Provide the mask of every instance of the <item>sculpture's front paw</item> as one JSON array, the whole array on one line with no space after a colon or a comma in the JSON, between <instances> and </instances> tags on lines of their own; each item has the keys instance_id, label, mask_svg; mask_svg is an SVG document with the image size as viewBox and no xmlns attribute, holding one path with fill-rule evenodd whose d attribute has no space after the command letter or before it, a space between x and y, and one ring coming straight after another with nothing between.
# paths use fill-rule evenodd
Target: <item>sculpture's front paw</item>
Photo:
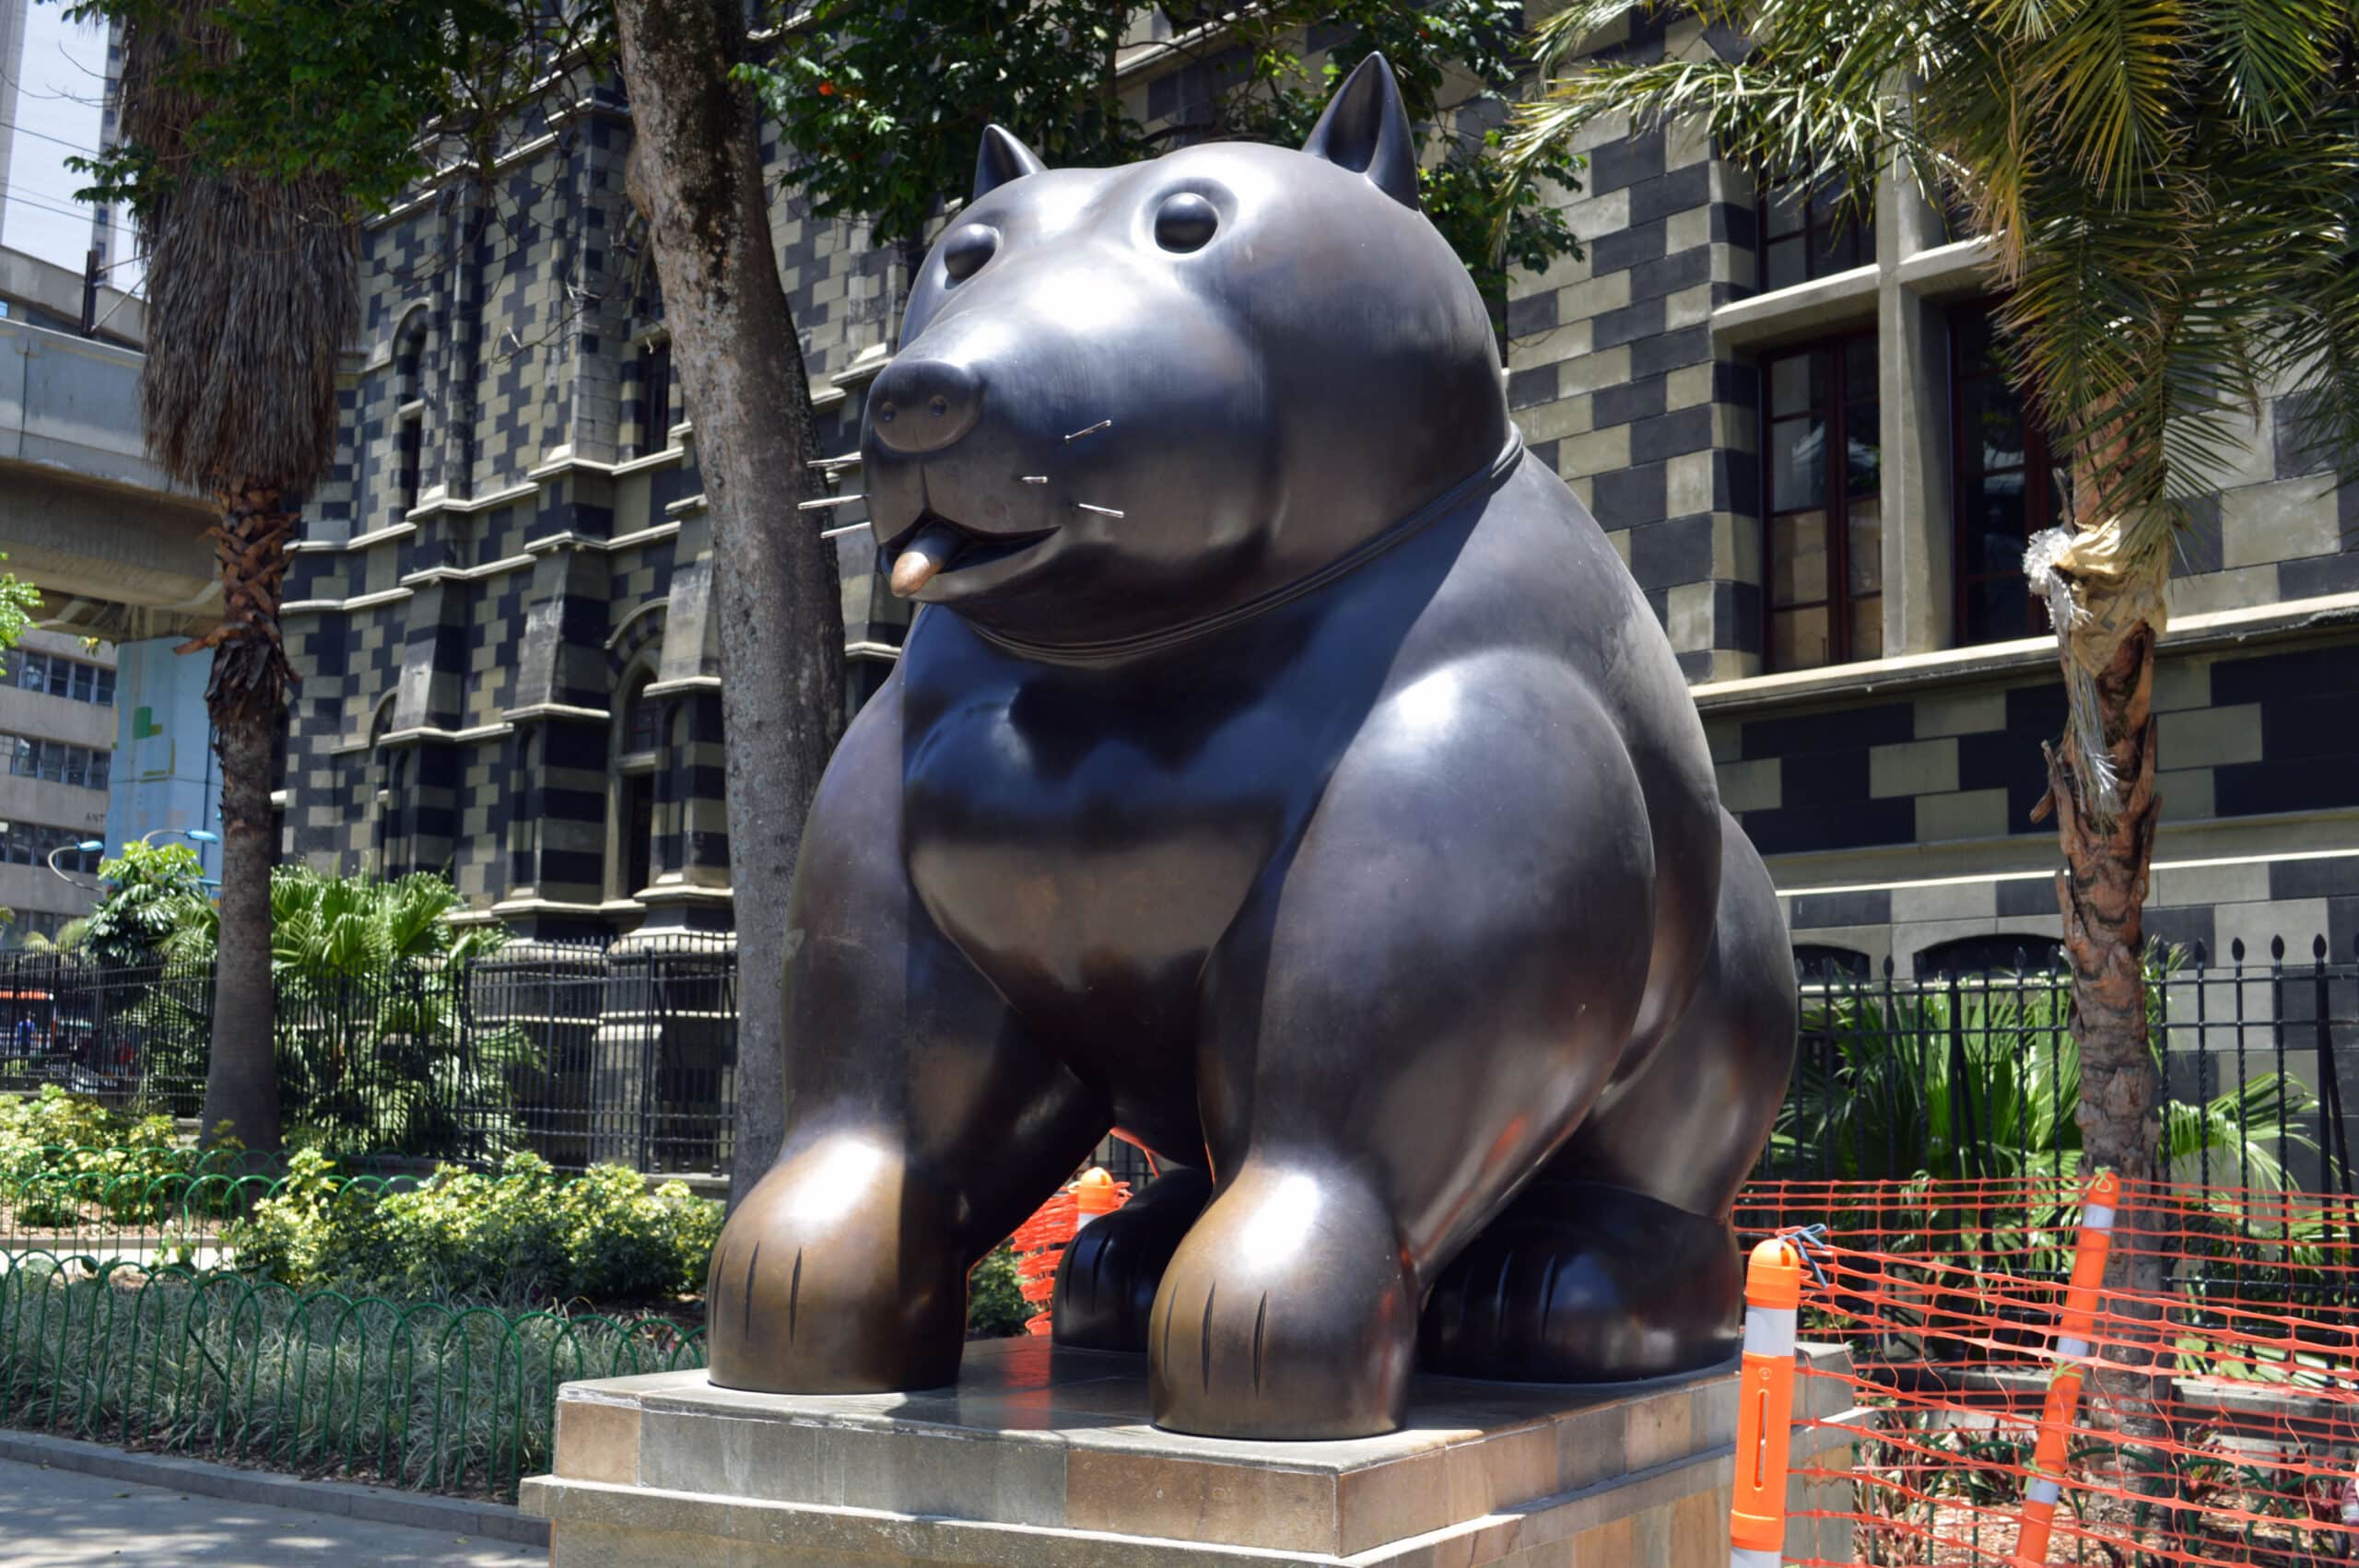
<instances>
[{"instance_id":1,"label":"sculpture's front paw","mask_svg":"<svg viewBox=\"0 0 2359 1568\"><path fill-rule=\"evenodd\" d=\"M955 1381L964 1341L967 1264L937 1219L939 1207L916 1193L897 1153L857 1139L834 1137L791 1153L765 1176L727 1222L713 1258L707 1295L710 1376L718 1386L765 1392L826 1394L887 1391L940 1387Z\"/></svg>"},{"instance_id":2,"label":"sculpture's front paw","mask_svg":"<svg viewBox=\"0 0 2359 1568\"><path fill-rule=\"evenodd\" d=\"M1355 1185L1307 1172L1247 1172L1196 1222L1165 1275L1150 1327L1151 1407L1156 1425L1201 1435L1271 1439L1342 1439L1385 1433L1402 1424L1413 1362L1417 1305L1391 1214Z\"/></svg>"}]
</instances>

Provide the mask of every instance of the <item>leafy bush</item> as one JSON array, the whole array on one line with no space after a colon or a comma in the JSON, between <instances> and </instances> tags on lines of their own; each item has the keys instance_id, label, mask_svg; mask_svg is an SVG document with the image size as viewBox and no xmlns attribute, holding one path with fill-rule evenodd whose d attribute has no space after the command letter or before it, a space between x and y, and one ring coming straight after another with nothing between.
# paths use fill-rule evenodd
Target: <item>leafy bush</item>
<instances>
[{"instance_id":1,"label":"leafy bush","mask_svg":"<svg viewBox=\"0 0 2359 1568\"><path fill-rule=\"evenodd\" d=\"M721 1204L695 1197L679 1182L649 1192L639 1174L619 1165L599 1166L578 1177L562 1177L536 1154L511 1155L497 1176L443 1166L420 1186L405 1190L345 1181L319 1151L293 1154L279 1189L224 1235L241 1268L299 1288L334 1286L430 1297L634 1300L669 1297L701 1291L722 1218Z\"/></svg>"},{"instance_id":2,"label":"leafy bush","mask_svg":"<svg viewBox=\"0 0 2359 1568\"><path fill-rule=\"evenodd\" d=\"M31 1226L62 1226L76 1223L85 1204L99 1204L110 1218L124 1221L159 1217L180 1184L159 1181L185 1168L185 1151L177 1147L174 1123L165 1116L133 1117L48 1083L33 1096L0 1095L0 1197L13 1208L16 1223Z\"/></svg>"},{"instance_id":3,"label":"leafy bush","mask_svg":"<svg viewBox=\"0 0 2359 1568\"><path fill-rule=\"evenodd\" d=\"M969 1278L968 1328L969 1338L1002 1338L1023 1334L1027 1321L1038 1310L1022 1297L1014 1250L1004 1243L981 1259Z\"/></svg>"}]
</instances>

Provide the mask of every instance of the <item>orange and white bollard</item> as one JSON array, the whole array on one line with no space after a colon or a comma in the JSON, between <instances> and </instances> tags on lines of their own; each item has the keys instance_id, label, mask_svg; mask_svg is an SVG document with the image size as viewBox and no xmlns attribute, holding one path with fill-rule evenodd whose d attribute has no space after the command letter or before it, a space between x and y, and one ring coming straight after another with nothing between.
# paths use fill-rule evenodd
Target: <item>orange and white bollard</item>
<instances>
[{"instance_id":1,"label":"orange and white bollard","mask_svg":"<svg viewBox=\"0 0 2359 1568\"><path fill-rule=\"evenodd\" d=\"M1118 1185L1105 1169L1093 1166L1079 1176L1072 1187L1075 1205L1076 1227L1111 1211L1121 1204L1123 1195L1118 1191Z\"/></svg>"},{"instance_id":2,"label":"orange and white bollard","mask_svg":"<svg viewBox=\"0 0 2359 1568\"><path fill-rule=\"evenodd\" d=\"M2060 1320L2055 1353L2061 1365L2050 1382L2043 1408L2013 1562L2019 1568L2042 1568L2048 1556L2055 1510L2060 1498L2067 1443L2094 1347L2097 1306L2119 1199L2119 1180L2112 1171L2100 1171L2085 1189L2073 1267Z\"/></svg>"},{"instance_id":3,"label":"orange and white bollard","mask_svg":"<svg viewBox=\"0 0 2359 1568\"><path fill-rule=\"evenodd\" d=\"M1747 1272L1746 1305L1735 1453L1735 1483L1731 1513L1731 1568L1778 1568L1783 1560L1795 1349L1802 1261L1797 1244L1786 1238L1761 1242L1752 1252Z\"/></svg>"}]
</instances>

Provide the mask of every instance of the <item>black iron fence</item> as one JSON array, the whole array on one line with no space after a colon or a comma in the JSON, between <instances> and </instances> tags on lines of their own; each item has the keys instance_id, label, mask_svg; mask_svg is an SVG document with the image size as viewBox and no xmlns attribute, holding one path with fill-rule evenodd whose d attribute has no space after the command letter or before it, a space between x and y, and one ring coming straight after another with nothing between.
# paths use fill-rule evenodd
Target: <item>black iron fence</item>
<instances>
[{"instance_id":1,"label":"black iron fence","mask_svg":"<svg viewBox=\"0 0 2359 1568\"><path fill-rule=\"evenodd\" d=\"M380 973L277 973L275 1042L288 1140L335 1153L487 1164L527 1149L567 1169L611 1160L652 1172L718 1172L729 1168L734 1103L736 971L734 942L725 937L678 936L594 945L518 942L462 965L394 967ZM0 954L0 1091L54 1082L138 1112L194 1118L201 1110L210 1029L213 977L205 964L102 965L72 954Z\"/></svg>"},{"instance_id":2,"label":"black iron fence","mask_svg":"<svg viewBox=\"0 0 2359 1568\"><path fill-rule=\"evenodd\" d=\"M276 1047L292 1139L336 1152L487 1164L526 1149L566 1169L613 1160L652 1172L722 1172L730 1168L735 1092L736 952L727 937L676 936L594 946L519 942L465 965L356 976L279 975ZM1979 975L1914 977L1813 968L1804 974L1802 1040L1792 1084L1761 1173L1771 1177L1862 1180L2069 1175L2077 1167L2079 1064L2066 976L2029 961ZM2214 1186L2352 1193L2354 1181L2343 1086L2359 1066L2359 955L2331 956L2321 938L2293 951L2158 954L2148 977L2148 1006L2167 1095L2162 1146L2172 1176ZM203 965L102 965L71 954L0 954L0 1092L56 1082L127 1108L194 1118L201 1109L212 981ZM1124 1144L1103 1153L1120 1178L1144 1179L1145 1160Z\"/></svg>"},{"instance_id":3,"label":"black iron fence","mask_svg":"<svg viewBox=\"0 0 2359 1568\"><path fill-rule=\"evenodd\" d=\"M1805 968L1800 1047L1792 1084L1760 1174L1790 1180L1900 1181L1921 1176L1948 1180L2071 1176L2079 1168L2081 1053L2071 1030L2071 977L2026 959L1985 974L1915 977ZM2235 942L2221 963L2202 948L2154 951L2146 972L2147 1012L2165 1091L2160 1143L2166 1178L2214 1188L2353 1193L2354 1181L2344 1085L2359 1067L2359 955L2332 955L2320 937L2292 950L2281 940L2256 953Z\"/></svg>"}]
</instances>

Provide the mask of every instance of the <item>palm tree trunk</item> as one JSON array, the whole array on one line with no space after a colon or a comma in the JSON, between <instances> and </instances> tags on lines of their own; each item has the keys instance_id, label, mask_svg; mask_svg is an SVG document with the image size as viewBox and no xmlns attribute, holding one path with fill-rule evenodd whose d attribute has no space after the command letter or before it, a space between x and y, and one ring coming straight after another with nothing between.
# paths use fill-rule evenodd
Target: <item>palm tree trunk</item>
<instances>
[{"instance_id":1,"label":"palm tree trunk","mask_svg":"<svg viewBox=\"0 0 2359 1568\"><path fill-rule=\"evenodd\" d=\"M841 728L844 701L844 623L835 551L795 508L811 491L812 416L805 369L769 232L755 101L727 73L747 53L744 11L732 0L617 0L619 58L635 120L627 188L647 221L675 354L694 427L698 462L712 518L722 664L729 842L740 974L732 1202L767 1172L783 1135L783 1047L788 897L808 806Z\"/></svg>"},{"instance_id":2,"label":"palm tree trunk","mask_svg":"<svg viewBox=\"0 0 2359 1568\"><path fill-rule=\"evenodd\" d=\"M2155 1457L2170 1451L2172 1381L2158 1307L2170 1263L2167 1229L2139 1195L2161 1176L2162 1086L2149 1032L2142 915L2159 805L2154 790L2157 748L2151 703L2155 646L2154 630L2142 624L2123 640L2094 681L2105 746L2116 778L2118 802L2112 813L2090 809L2095 791L2077 773L2071 745L2047 747L2052 804L2066 864L2057 879L2065 951L2072 968L2071 1029L2079 1048L2081 1080L2076 1118L2082 1130L2084 1169L2112 1168L2124 1183L2105 1283L2110 1292L2097 1342L2103 1364L2093 1379L2086 1420L2116 1438L2090 1464L2096 1480L2123 1495L2098 1494L2092 1513L2103 1530L2122 1539L2135 1539L2146 1507L2127 1498L2168 1491L2167 1469Z\"/></svg>"},{"instance_id":3,"label":"palm tree trunk","mask_svg":"<svg viewBox=\"0 0 2359 1568\"><path fill-rule=\"evenodd\" d=\"M282 509L277 487L248 480L231 486L222 497L222 521L211 532L224 592L224 622L182 651L212 646L213 663L206 695L221 770L222 873L211 1042L201 1129L206 1140L230 1135L252 1149L277 1149L282 1139L274 1045L271 876L277 856L272 834L273 765L291 675L280 640L277 606L296 515Z\"/></svg>"}]
</instances>

